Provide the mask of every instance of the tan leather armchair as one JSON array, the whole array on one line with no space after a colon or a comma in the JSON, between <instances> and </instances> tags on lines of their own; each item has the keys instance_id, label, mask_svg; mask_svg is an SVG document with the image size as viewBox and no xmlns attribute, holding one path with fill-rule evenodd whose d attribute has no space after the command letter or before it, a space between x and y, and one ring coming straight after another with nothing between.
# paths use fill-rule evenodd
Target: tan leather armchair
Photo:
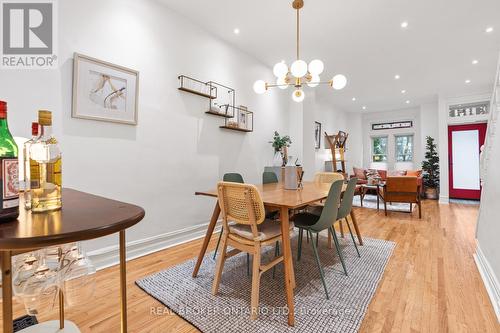
<instances>
[{"instance_id":1,"label":"tan leather armchair","mask_svg":"<svg viewBox=\"0 0 500 333\"><path fill-rule=\"evenodd\" d=\"M405 176L396 176L392 177L387 177L385 185L381 188L382 196L384 200L384 209L386 217L387 215L387 202L410 203L410 214L412 211L413 204L417 204L419 212L419 218L421 218L421 203L419 193L420 189L419 188L418 181L417 177Z\"/></svg>"}]
</instances>

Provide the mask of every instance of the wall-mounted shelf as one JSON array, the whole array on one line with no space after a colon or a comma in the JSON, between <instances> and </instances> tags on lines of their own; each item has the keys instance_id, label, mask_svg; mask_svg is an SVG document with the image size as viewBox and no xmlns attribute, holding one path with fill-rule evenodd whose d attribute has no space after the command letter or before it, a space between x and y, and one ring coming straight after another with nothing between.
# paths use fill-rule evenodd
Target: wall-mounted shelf
<instances>
[{"instance_id":1,"label":"wall-mounted shelf","mask_svg":"<svg viewBox=\"0 0 500 333\"><path fill-rule=\"evenodd\" d=\"M235 114L235 109L229 104L217 105L217 103L210 103L210 107L209 111L207 111L204 113L220 117L227 118L234 118ZM211 105L214 104L214 106Z\"/></svg>"},{"instance_id":2,"label":"wall-mounted shelf","mask_svg":"<svg viewBox=\"0 0 500 333\"><path fill-rule=\"evenodd\" d=\"M178 78L180 82L179 90L198 95L206 98L213 99L217 99L217 87L212 84L212 82L204 82L181 74Z\"/></svg>"},{"instance_id":3,"label":"wall-mounted shelf","mask_svg":"<svg viewBox=\"0 0 500 333\"><path fill-rule=\"evenodd\" d=\"M242 132L253 132L253 112L249 111L246 106L236 106L235 90L232 88L213 81L209 81L205 82L185 75L179 75L179 90L198 95L209 99L208 110L204 113L214 116L224 118L224 124L219 128Z\"/></svg>"},{"instance_id":4,"label":"wall-mounted shelf","mask_svg":"<svg viewBox=\"0 0 500 333\"><path fill-rule=\"evenodd\" d=\"M226 118L224 125L219 127L221 128L234 130L242 132L253 132L253 112L249 111L245 106L239 106L237 107L230 105L226 107L230 110L233 109L233 114L234 116L230 118Z\"/></svg>"},{"instance_id":5,"label":"wall-mounted shelf","mask_svg":"<svg viewBox=\"0 0 500 333\"><path fill-rule=\"evenodd\" d=\"M237 131L244 132L253 132L253 130L236 127L226 126L220 126L220 128L225 129Z\"/></svg>"}]
</instances>

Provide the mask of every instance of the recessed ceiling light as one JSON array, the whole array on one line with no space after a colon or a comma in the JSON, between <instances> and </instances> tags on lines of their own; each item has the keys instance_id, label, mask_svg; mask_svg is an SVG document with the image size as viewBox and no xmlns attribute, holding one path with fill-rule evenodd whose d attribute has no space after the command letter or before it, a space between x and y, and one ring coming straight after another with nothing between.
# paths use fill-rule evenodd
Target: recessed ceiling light
<instances>
[{"instance_id":1,"label":"recessed ceiling light","mask_svg":"<svg viewBox=\"0 0 500 333\"><path fill-rule=\"evenodd\" d=\"M234 28L233 33L237 35L240 33L240 29L238 28Z\"/></svg>"},{"instance_id":2,"label":"recessed ceiling light","mask_svg":"<svg viewBox=\"0 0 500 333\"><path fill-rule=\"evenodd\" d=\"M401 90L401 93L404 94L406 93L406 90L402 89L404 90Z\"/></svg>"},{"instance_id":3,"label":"recessed ceiling light","mask_svg":"<svg viewBox=\"0 0 500 333\"><path fill-rule=\"evenodd\" d=\"M362 106L362 109L365 110L366 110L367 107L366 106Z\"/></svg>"},{"instance_id":4,"label":"recessed ceiling light","mask_svg":"<svg viewBox=\"0 0 500 333\"><path fill-rule=\"evenodd\" d=\"M465 81L466 85L467 84L471 83L471 81L472 80L468 79L466 80Z\"/></svg>"},{"instance_id":5,"label":"recessed ceiling light","mask_svg":"<svg viewBox=\"0 0 500 333\"><path fill-rule=\"evenodd\" d=\"M490 33L493 32L494 28L492 27L487 27L485 30L486 33Z\"/></svg>"},{"instance_id":6,"label":"recessed ceiling light","mask_svg":"<svg viewBox=\"0 0 500 333\"><path fill-rule=\"evenodd\" d=\"M352 101L356 101L356 98L354 97L353 96Z\"/></svg>"},{"instance_id":7,"label":"recessed ceiling light","mask_svg":"<svg viewBox=\"0 0 500 333\"><path fill-rule=\"evenodd\" d=\"M406 100L405 104L406 102L406 104L410 104L410 100Z\"/></svg>"},{"instance_id":8,"label":"recessed ceiling light","mask_svg":"<svg viewBox=\"0 0 500 333\"><path fill-rule=\"evenodd\" d=\"M396 74L394 77L394 79L398 80L399 78L400 80L400 75Z\"/></svg>"},{"instance_id":9,"label":"recessed ceiling light","mask_svg":"<svg viewBox=\"0 0 500 333\"><path fill-rule=\"evenodd\" d=\"M479 61L475 59L473 61L472 59L472 64L475 65L479 63Z\"/></svg>"},{"instance_id":10,"label":"recessed ceiling light","mask_svg":"<svg viewBox=\"0 0 500 333\"><path fill-rule=\"evenodd\" d=\"M401 28L406 29L408 27L408 23L409 22L405 21L401 23Z\"/></svg>"}]
</instances>

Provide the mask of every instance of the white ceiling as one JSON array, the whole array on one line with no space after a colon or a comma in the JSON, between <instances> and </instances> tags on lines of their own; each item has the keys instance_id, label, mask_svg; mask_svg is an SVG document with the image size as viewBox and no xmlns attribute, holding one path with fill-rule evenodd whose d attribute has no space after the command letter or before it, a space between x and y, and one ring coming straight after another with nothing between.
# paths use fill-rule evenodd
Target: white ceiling
<instances>
[{"instance_id":1,"label":"white ceiling","mask_svg":"<svg viewBox=\"0 0 500 333\"><path fill-rule=\"evenodd\" d=\"M438 94L457 96L490 91L493 83L500 47L500 0L305 0L305 5L301 13L301 57L308 62L316 58L323 60L326 69L321 78L327 80L337 73L345 74L348 78L348 85L343 91L333 91L326 86L314 88L305 88L306 98L308 89L315 89L332 103L350 111L364 112L405 108L436 101ZM295 58L295 13L291 6L292 0L160 0L172 9L219 37L261 60L272 68L275 63L284 60L290 64ZM409 24L408 29L401 29L400 24L406 20ZM486 33L485 29L490 26L494 27L493 33ZM472 65L472 59L480 60L477 65ZM240 34L233 34L234 28L239 28ZM398 81L393 78L395 74L402 76ZM280 93L291 94L291 89ZM367 111L362 110L363 105L367 105ZM406 94L401 94L402 89L407 90ZM471 80L470 84L464 83L467 79Z\"/></svg>"}]
</instances>

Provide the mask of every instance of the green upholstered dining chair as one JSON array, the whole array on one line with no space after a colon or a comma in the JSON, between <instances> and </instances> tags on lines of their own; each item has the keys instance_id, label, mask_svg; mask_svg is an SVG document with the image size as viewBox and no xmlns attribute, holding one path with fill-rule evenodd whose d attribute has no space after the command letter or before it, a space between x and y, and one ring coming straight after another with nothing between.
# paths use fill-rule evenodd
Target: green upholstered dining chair
<instances>
[{"instance_id":1,"label":"green upholstered dining chair","mask_svg":"<svg viewBox=\"0 0 500 333\"><path fill-rule=\"evenodd\" d=\"M264 171L262 175L263 178L262 183L265 184L274 183L278 183L279 181L277 175L273 172Z\"/></svg>"},{"instance_id":2,"label":"green upholstered dining chair","mask_svg":"<svg viewBox=\"0 0 500 333\"><path fill-rule=\"evenodd\" d=\"M336 180L331 186L326 200L320 216L307 212L296 214L293 218L295 226L299 228L298 247L298 252L297 261L300 261L302 248L303 231L306 231L311 240L310 244L311 244L319 271L327 299L329 299L328 291L324 277L324 272L320 262L317 246L319 246L313 240L313 234L317 234L322 231L327 230L332 236L334 240L337 252L341 261L345 273L347 276L347 272L337 236L333 227L333 222L337 220L342 189L344 181L340 180Z\"/></svg>"},{"instance_id":3,"label":"green upholstered dining chair","mask_svg":"<svg viewBox=\"0 0 500 333\"><path fill-rule=\"evenodd\" d=\"M348 217L351 213L354 194L356 190L357 178L351 178L348 183L346 189L343 194L338 213L336 222L342 223L342 220L345 220L353 242L359 258L360 257L360 253L354 238L349 222Z\"/></svg>"},{"instance_id":4,"label":"green upholstered dining chair","mask_svg":"<svg viewBox=\"0 0 500 333\"><path fill-rule=\"evenodd\" d=\"M223 175L223 181L227 182L244 183L244 181L242 175L238 173L227 173Z\"/></svg>"}]
</instances>

